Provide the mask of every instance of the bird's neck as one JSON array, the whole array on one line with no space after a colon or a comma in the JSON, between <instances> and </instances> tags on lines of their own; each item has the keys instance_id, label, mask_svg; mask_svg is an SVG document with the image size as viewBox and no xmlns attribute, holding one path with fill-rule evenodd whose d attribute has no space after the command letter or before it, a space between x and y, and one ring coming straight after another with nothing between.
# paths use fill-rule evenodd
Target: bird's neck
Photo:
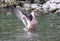
<instances>
[{"instance_id":1,"label":"bird's neck","mask_svg":"<svg viewBox=\"0 0 60 41\"><path fill-rule=\"evenodd\" d=\"M32 12L31 14L34 18L36 16L34 14L36 13Z\"/></svg>"}]
</instances>

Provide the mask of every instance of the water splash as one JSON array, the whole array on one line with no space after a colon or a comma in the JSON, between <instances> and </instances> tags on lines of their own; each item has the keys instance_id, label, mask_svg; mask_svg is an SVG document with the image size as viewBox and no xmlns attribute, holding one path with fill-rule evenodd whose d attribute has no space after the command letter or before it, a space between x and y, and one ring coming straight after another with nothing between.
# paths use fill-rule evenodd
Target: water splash
<instances>
[{"instance_id":1,"label":"water splash","mask_svg":"<svg viewBox=\"0 0 60 41\"><path fill-rule=\"evenodd\" d=\"M32 34L28 35L27 32L23 33L17 33L19 34L15 36L15 41L40 41L39 36L39 35L35 33L30 33Z\"/></svg>"}]
</instances>

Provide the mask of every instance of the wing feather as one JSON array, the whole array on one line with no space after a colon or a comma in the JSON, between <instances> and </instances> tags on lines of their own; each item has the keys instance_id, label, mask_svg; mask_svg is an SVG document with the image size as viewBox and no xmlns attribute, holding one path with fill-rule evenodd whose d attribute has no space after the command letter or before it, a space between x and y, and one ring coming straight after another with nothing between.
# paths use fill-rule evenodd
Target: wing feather
<instances>
[{"instance_id":1,"label":"wing feather","mask_svg":"<svg viewBox=\"0 0 60 41\"><path fill-rule=\"evenodd\" d=\"M22 21L25 26L27 26L29 23L30 22L27 18L19 9L12 7L12 10L17 17Z\"/></svg>"}]
</instances>

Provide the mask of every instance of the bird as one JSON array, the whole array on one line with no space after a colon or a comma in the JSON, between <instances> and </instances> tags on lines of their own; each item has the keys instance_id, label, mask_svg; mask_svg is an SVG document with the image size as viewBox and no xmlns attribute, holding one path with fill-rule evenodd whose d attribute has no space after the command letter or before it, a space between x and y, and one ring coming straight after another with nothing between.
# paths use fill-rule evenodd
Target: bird
<instances>
[{"instance_id":1,"label":"bird","mask_svg":"<svg viewBox=\"0 0 60 41\"><path fill-rule=\"evenodd\" d=\"M11 7L12 11L23 23L25 27L24 30L29 33L28 34L32 33L31 32L37 31L36 30L38 23L36 18L35 15L36 14L38 10L37 9L32 11L30 14L25 14L20 10L12 6Z\"/></svg>"}]
</instances>

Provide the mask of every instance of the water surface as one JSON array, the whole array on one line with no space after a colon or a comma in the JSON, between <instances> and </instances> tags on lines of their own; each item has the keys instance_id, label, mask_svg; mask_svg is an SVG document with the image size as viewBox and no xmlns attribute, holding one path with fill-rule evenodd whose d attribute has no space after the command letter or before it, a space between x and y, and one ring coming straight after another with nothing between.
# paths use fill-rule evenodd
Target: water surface
<instances>
[{"instance_id":1,"label":"water surface","mask_svg":"<svg viewBox=\"0 0 60 41\"><path fill-rule=\"evenodd\" d=\"M2 10L1 8L0 10L0 41L60 41L60 16L54 15L46 15L40 16L36 16L38 21L38 25L37 30L35 33L32 33L31 38L27 38L27 36L25 32L23 30L24 26L22 22L21 23L21 19L20 21L13 13L10 14L9 12L9 15L6 9L5 10L4 12L3 10L5 9Z\"/></svg>"}]
</instances>

